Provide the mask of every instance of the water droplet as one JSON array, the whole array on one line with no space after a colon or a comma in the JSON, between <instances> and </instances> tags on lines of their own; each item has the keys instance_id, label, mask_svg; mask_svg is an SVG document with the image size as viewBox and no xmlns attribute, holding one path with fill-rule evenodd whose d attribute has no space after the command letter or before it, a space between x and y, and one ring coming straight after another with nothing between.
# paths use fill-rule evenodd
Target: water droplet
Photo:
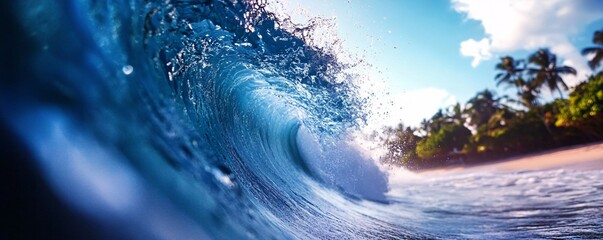
<instances>
[{"instance_id":1,"label":"water droplet","mask_svg":"<svg viewBox=\"0 0 603 240\"><path fill-rule=\"evenodd\" d=\"M122 72L127 75L130 75L133 71L134 70L132 66L130 65L126 65L122 67Z\"/></svg>"},{"instance_id":2,"label":"water droplet","mask_svg":"<svg viewBox=\"0 0 603 240\"><path fill-rule=\"evenodd\" d=\"M232 171L229 168L222 164L219 164L217 168L212 170L212 172L215 178L224 185L228 187L234 187L237 185L236 184L232 175Z\"/></svg>"}]
</instances>

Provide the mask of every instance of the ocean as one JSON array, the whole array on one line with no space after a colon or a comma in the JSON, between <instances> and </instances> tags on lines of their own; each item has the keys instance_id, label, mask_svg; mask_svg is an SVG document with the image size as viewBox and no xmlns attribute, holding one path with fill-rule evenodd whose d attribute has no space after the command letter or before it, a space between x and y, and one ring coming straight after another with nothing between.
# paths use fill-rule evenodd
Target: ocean
<instances>
[{"instance_id":1,"label":"ocean","mask_svg":"<svg viewBox=\"0 0 603 240\"><path fill-rule=\"evenodd\" d=\"M603 237L603 171L554 170L464 173L424 176L399 168L383 166L355 142L351 134L365 124L371 109L354 65L342 60L340 51L313 43L312 34L320 20L303 26L294 24L285 15L268 10L264 1L210 0L118 1L56 0L2 2L0 116L2 146L2 225L0 237L8 239L404 239L597 239Z\"/></svg>"}]
</instances>

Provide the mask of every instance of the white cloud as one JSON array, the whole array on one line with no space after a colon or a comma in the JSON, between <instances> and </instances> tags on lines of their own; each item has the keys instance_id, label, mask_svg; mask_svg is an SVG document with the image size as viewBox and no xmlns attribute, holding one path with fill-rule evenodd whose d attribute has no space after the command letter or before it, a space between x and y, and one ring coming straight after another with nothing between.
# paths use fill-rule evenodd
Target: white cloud
<instances>
[{"instance_id":1,"label":"white cloud","mask_svg":"<svg viewBox=\"0 0 603 240\"><path fill-rule=\"evenodd\" d=\"M419 126L420 122L425 118L429 118L435 114L439 108L445 108L454 104L457 102L457 98L445 90L436 88L424 88L405 92L392 96L388 108L388 116L380 118L379 125L395 126L402 121L407 126Z\"/></svg>"},{"instance_id":2,"label":"white cloud","mask_svg":"<svg viewBox=\"0 0 603 240\"><path fill-rule=\"evenodd\" d=\"M590 72L586 65L586 61L569 41L569 37L575 35L588 24L603 17L603 1L593 0L549 0L545 1L537 0L500 0L494 1L472 0L451 0L454 10L460 13L466 14L467 18L481 22L486 34L485 38L479 41L471 39L462 42L460 50L462 55L473 57L472 64L475 68L480 61L489 59L495 53L504 54L519 50L532 50L542 47L548 47L561 58L565 59L564 63L576 68L581 76ZM570 86L576 81L569 81Z\"/></svg>"},{"instance_id":3,"label":"white cloud","mask_svg":"<svg viewBox=\"0 0 603 240\"><path fill-rule=\"evenodd\" d=\"M466 40L461 42L460 51L462 55L467 56L473 57L473 60L471 64L473 68L477 67L482 60L489 60L492 55L490 51L490 40L486 38L482 38L479 42L473 39Z\"/></svg>"}]
</instances>

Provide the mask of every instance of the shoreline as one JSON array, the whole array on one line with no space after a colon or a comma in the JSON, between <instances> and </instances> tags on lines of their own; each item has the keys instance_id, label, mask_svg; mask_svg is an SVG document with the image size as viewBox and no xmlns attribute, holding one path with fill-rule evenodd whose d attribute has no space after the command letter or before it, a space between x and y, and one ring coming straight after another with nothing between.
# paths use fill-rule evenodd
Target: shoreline
<instances>
[{"instance_id":1,"label":"shoreline","mask_svg":"<svg viewBox=\"0 0 603 240\"><path fill-rule=\"evenodd\" d=\"M522 171L533 170L566 169L581 170L598 170L603 169L603 142L581 145L564 147L541 152L512 157L492 162L454 166L424 170L416 172L421 175L429 175L451 173L470 171L477 171L490 170L502 172Z\"/></svg>"}]
</instances>

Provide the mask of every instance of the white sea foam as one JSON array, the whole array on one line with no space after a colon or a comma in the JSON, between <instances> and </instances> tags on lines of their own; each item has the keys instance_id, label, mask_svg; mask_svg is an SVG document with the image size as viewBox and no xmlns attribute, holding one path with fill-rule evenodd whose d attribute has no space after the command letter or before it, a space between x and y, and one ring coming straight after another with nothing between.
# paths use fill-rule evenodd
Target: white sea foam
<instances>
[{"instance_id":1,"label":"white sea foam","mask_svg":"<svg viewBox=\"0 0 603 240\"><path fill-rule=\"evenodd\" d=\"M385 194L388 189L386 175L380 169L373 159L362 151L360 147L351 141L345 141L331 142L327 145L319 143L318 139L305 128L302 127L298 134L298 141L301 154L306 161L310 168L318 177L329 185L340 188L345 192L352 195L357 195L367 199L381 201L385 201Z\"/></svg>"}]
</instances>

